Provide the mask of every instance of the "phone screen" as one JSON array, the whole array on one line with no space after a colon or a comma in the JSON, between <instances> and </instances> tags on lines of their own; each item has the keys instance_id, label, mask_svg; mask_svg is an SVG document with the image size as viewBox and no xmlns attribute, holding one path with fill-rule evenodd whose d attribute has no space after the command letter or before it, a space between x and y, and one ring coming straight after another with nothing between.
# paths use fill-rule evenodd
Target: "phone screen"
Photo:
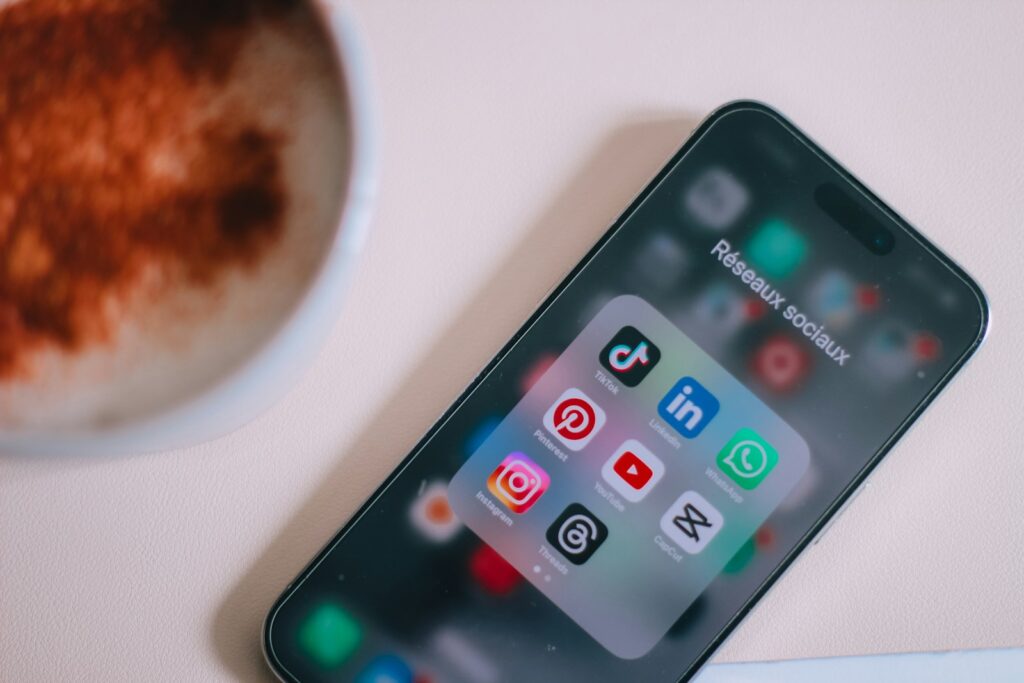
<instances>
[{"instance_id":1,"label":"phone screen","mask_svg":"<svg viewBox=\"0 0 1024 683\"><path fill-rule=\"evenodd\" d=\"M413 681L618 680L677 681L694 669L777 574L979 343L986 320L985 304L975 284L780 117L759 105L739 103L711 116L375 496L281 598L267 621L267 654L281 676L300 681Z\"/></svg>"}]
</instances>

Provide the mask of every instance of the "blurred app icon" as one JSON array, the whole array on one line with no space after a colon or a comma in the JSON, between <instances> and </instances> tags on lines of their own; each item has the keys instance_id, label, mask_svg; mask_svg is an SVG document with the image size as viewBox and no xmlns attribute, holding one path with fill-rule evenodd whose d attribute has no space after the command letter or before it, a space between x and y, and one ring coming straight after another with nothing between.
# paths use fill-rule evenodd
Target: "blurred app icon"
<instances>
[{"instance_id":1,"label":"blurred app icon","mask_svg":"<svg viewBox=\"0 0 1024 683\"><path fill-rule=\"evenodd\" d=\"M774 549L777 538L777 532L766 523L758 529L752 537L746 541L725 566L722 570L723 574L732 575L740 574L750 565L759 552L769 552Z\"/></svg>"},{"instance_id":2,"label":"blurred app icon","mask_svg":"<svg viewBox=\"0 0 1024 683\"><path fill-rule=\"evenodd\" d=\"M410 666L398 656L386 653L375 658L355 677L355 683L414 683L414 675Z\"/></svg>"},{"instance_id":3,"label":"blurred app icon","mask_svg":"<svg viewBox=\"0 0 1024 683\"><path fill-rule=\"evenodd\" d=\"M756 555L757 551L757 547L753 537L746 541L726 564L722 569L722 573L726 575L734 575L740 573L747 568Z\"/></svg>"},{"instance_id":4,"label":"blurred app icon","mask_svg":"<svg viewBox=\"0 0 1024 683\"><path fill-rule=\"evenodd\" d=\"M912 347L915 358L920 363L926 363L935 361L941 353L941 342L936 336L928 332L917 332L912 339Z\"/></svg>"},{"instance_id":5,"label":"blurred app icon","mask_svg":"<svg viewBox=\"0 0 1024 683\"><path fill-rule=\"evenodd\" d=\"M447 485L442 482L434 482L423 489L410 508L410 520L414 528L418 531L427 539L436 543L443 543L449 541L458 533L462 526L460 522L450 507L447 494Z\"/></svg>"},{"instance_id":6,"label":"blurred app icon","mask_svg":"<svg viewBox=\"0 0 1024 683\"><path fill-rule=\"evenodd\" d=\"M554 363L557 359L558 355L554 353L543 353L537 357L535 361L528 367L523 376L520 385L520 391L524 396Z\"/></svg>"},{"instance_id":7,"label":"blurred app icon","mask_svg":"<svg viewBox=\"0 0 1024 683\"><path fill-rule=\"evenodd\" d=\"M906 267L905 272L907 279L923 290L932 298L945 308L950 309L956 308L958 304L958 298L955 292L944 284L943 280L937 277L922 265L914 262Z\"/></svg>"},{"instance_id":8,"label":"blurred app icon","mask_svg":"<svg viewBox=\"0 0 1024 683\"><path fill-rule=\"evenodd\" d=\"M823 273L809 289L808 296L812 312L822 319L825 325L841 329L848 327L856 317L857 307L855 298L856 286L852 279L843 272L833 269Z\"/></svg>"},{"instance_id":9,"label":"blurred app icon","mask_svg":"<svg viewBox=\"0 0 1024 683\"><path fill-rule=\"evenodd\" d=\"M326 602L315 607L298 629L298 645L307 657L321 667L327 669L336 668L345 662L354 653L362 639L362 630L357 622L346 610L332 602Z\"/></svg>"},{"instance_id":10,"label":"blurred app icon","mask_svg":"<svg viewBox=\"0 0 1024 683\"><path fill-rule=\"evenodd\" d=\"M937 337L927 332L914 332L906 325L898 321L891 320L884 323L872 333L865 345L864 354L865 361L870 370L869 376L875 379L876 383L895 382L906 378L920 366L936 359L941 351L941 344Z\"/></svg>"},{"instance_id":11,"label":"blurred app icon","mask_svg":"<svg viewBox=\"0 0 1024 683\"><path fill-rule=\"evenodd\" d=\"M723 281L718 281L708 286L696 300L692 314L700 326L702 332L706 332L719 339L731 336L740 330L745 324L761 318L765 312L765 302L759 298L744 297L734 287Z\"/></svg>"},{"instance_id":12,"label":"blurred app icon","mask_svg":"<svg viewBox=\"0 0 1024 683\"><path fill-rule=\"evenodd\" d=\"M432 648L455 669L463 675L463 679L475 683L498 683L501 675L496 663L462 633L450 627L443 627L434 632L431 642Z\"/></svg>"},{"instance_id":13,"label":"blurred app icon","mask_svg":"<svg viewBox=\"0 0 1024 683\"><path fill-rule=\"evenodd\" d=\"M757 548L766 551L774 549L778 539L778 535L775 528L766 523L755 532L754 539Z\"/></svg>"},{"instance_id":14,"label":"blurred app icon","mask_svg":"<svg viewBox=\"0 0 1024 683\"><path fill-rule=\"evenodd\" d=\"M470 456L476 452L483 444L491 434L501 423L503 416L497 415L492 415L481 420L481 422L470 432L465 444L465 455Z\"/></svg>"},{"instance_id":15,"label":"blurred app icon","mask_svg":"<svg viewBox=\"0 0 1024 683\"><path fill-rule=\"evenodd\" d=\"M788 223L780 219L771 219L762 225L754 234L746 246L746 255L759 273L769 277L786 278L804 262L808 253L808 244L804 237Z\"/></svg>"},{"instance_id":16,"label":"blurred app icon","mask_svg":"<svg viewBox=\"0 0 1024 683\"><path fill-rule=\"evenodd\" d=\"M667 232L659 231L649 239L634 253L632 266L628 272L634 273L644 282L658 289L670 289L676 286L688 270L690 263L690 255L682 243Z\"/></svg>"},{"instance_id":17,"label":"blurred app icon","mask_svg":"<svg viewBox=\"0 0 1024 683\"><path fill-rule=\"evenodd\" d=\"M787 393L797 388L808 375L811 365L811 356L809 350L802 344L788 336L780 334L769 338L754 352L751 364L752 373L758 381L771 390L780 393Z\"/></svg>"},{"instance_id":18,"label":"blurred app icon","mask_svg":"<svg viewBox=\"0 0 1024 683\"><path fill-rule=\"evenodd\" d=\"M522 577L517 570L488 545L484 544L478 547L471 555L469 561L470 573L483 590L491 595L504 596L512 592L521 581Z\"/></svg>"},{"instance_id":19,"label":"blurred app icon","mask_svg":"<svg viewBox=\"0 0 1024 683\"><path fill-rule=\"evenodd\" d=\"M878 309L881 303L882 294L879 287L866 284L860 284L856 290L856 298L858 309L862 312L870 312Z\"/></svg>"},{"instance_id":20,"label":"blurred app icon","mask_svg":"<svg viewBox=\"0 0 1024 683\"><path fill-rule=\"evenodd\" d=\"M719 452L716 461L718 468L743 489L752 490L758 487L778 463L779 456L775 448L752 429L745 428L738 431Z\"/></svg>"},{"instance_id":21,"label":"blurred app icon","mask_svg":"<svg viewBox=\"0 0 1024 683\"><path fill-rule=\"evenodd\" d=\"M875 330L869 338L865 346L864 357L871 370L871 377L889 382L899 380L908 376L915 365L910 346L911 331L903 324L893 321L888 321Z\"/></svg>"},{"instance_id":22,"label":"blurred app icon","mask_svg":"<svg viewBox=\"0 0 1024 683\"><path fill-rule=\"evenodd\" d=\"M725 230L733 224L749 203L749 192L732 174L722 168L711 168L702 173L691 186L684 196L684 205L687 212L704 227L718 231Z\"/></svg>"},{"instance_id":23,"label":"blurred app icon","mask_svg":"<svg viewBox=\"0 0 1024 683\"><path fill-rule=\"evenodd\" d=\"M811 287L808 294L810 307L814 314L823 320L825 325L840 330L848 328L860 313L874 310L879 306L881 294L878 288L867 285L859 285L845 273L837 269L831 269L822 274Z\"/></svg>"}]
</instances>

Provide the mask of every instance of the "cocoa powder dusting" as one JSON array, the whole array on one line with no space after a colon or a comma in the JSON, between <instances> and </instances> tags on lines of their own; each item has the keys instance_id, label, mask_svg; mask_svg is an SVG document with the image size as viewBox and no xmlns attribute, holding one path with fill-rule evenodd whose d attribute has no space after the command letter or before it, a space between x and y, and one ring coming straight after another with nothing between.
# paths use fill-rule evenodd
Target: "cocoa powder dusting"
<instances>
[{"instance_id":1,"label":"cocoa powder dusting","mask_svg":"<svg viewBox=\"0 0 1024 683\"><path fill-rule=\"evenodd\" d=\"M282 235L288 198L282 167L283 132L262 126L240 106L211 107L231 78L246 40L259 23L286 22L293 0L23 0L0 8L0 380L29 375L33 353L48 347L71 353L113 339L120 310L145 286L158 293L186 286L212 288L228 269L253 267Z\"/></svg>"}]
</instances>

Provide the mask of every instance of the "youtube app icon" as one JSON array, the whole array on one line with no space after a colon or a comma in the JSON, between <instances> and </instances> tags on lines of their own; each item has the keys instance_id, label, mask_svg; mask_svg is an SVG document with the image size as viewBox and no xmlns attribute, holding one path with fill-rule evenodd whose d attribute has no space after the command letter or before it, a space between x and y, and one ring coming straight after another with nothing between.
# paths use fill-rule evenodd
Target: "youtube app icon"
<instances>
[{"instance_id":1,"label":"youtube app icon","mask_svg":"<svg viewBox=\"0 0 1024 683\"><path fill-rule=\"evenodd\" d=\"M606 482L614 488L619 495L629 502L640 502L664 475L665 469L660 459L638 441L631 439L622 444L602 468L602 475Z\"/></svg>"},{"instance_id":2,"label":"youtube app icon","mask_svg":"<svg viewBox=\"0 0 1024 683\"><path fill-rule=\"evenodd\" d=\"M628 451L620 456L613 466L614 471L620 477L631 487L636 490L642 490L653 476L653 472L649 466L632 451Z\"/></svg>"}]
</instances>

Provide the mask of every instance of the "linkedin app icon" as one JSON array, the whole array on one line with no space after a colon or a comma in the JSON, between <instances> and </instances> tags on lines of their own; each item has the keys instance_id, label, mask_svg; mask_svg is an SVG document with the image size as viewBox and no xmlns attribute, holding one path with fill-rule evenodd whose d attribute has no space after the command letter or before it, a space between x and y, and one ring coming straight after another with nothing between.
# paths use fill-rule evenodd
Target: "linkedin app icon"
<instances>
[{"instance_id":1,"label":"linkedin app icon","mask_svg":"<svg viewBox=\"0 0 1024 683\"><path fill-rule=\"evenodd\" d=\"M467 460L448 485L449 503L459 519L607 650L622 658L638 658L649 652L764 522L806 471L810 457L805 441L765 404L647 302L635 296L620 296L607 303Z\"/></svg>"},{"instance_id":2,"label":"linkedin app icon","mask_svg":"<svg viewBox=\"0 0 1024 683\"><path fill-rule=\"evenodd\" d=\"M665 421L686 438L691 439L697 437L718 413L720 405L716 397L693 377L684 377L678 381L664 397L658 407L658 412Z\"/></svg>"}]
</instances>

